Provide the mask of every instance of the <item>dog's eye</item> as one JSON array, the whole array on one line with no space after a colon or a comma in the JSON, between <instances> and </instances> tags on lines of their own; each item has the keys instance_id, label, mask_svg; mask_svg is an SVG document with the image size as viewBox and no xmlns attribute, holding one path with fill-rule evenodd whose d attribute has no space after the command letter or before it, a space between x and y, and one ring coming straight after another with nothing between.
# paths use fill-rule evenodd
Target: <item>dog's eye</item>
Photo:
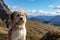
<instances>
[{"instance_id":1,"label":"dog's eye","mask_svg":"<svg viewBox=\"0 0 60 40\"><path fill-rule=\"evenodd\" d=\"M16 15L19 16L21 15Z\"/></svg>"},{"instance_id":2,"label":"dog's eye","mask_svg":"<svg viewBox=\"0 0 60 40\"><path fill-rule=\"evenodd\" d=\"M23 16L23 15L22 14L22 16Z\"/></svg>"}]
</instances>

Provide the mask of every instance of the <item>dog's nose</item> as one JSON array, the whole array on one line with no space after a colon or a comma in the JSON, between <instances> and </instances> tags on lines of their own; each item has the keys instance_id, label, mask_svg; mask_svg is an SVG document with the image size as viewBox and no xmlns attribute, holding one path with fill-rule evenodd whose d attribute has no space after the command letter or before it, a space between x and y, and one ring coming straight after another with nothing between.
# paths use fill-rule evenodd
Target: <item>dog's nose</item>
<instances>
[{"instance_id":1,"label":"dog's nose","mask_svg":"<svg viewBox=\"0 0 60 40\"><path fill-rule=\"evenodd\" d=\"M23 20L22 16L20 19L21 20Z\"/></svg>"}]
</instances>

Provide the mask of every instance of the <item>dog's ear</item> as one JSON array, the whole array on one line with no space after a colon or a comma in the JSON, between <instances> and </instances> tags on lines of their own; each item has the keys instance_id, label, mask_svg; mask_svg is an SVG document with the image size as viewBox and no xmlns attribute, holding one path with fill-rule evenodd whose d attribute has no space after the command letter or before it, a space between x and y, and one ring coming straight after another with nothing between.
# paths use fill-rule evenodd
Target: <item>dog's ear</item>
<instances>
[{"instance_id":1,"label":"dog's ear","mask_svg":"<svg viewBox=\"0 0 60 40\"><path fill-rule=\"evenodd\" d=\"M14 11L11 15L11 20L13 20L13 19L16 14Z\"/></svg>"},{"instance_id":2,"label":"dog's ear","mask_svg":"<svg viewBox=\"0 0 60 40\"><path fill-rule=\"evenodd\" d=\"M14 14L12 12L11 16L11 20L13 20L13 16Z\"/></svg>"}]
</instances>

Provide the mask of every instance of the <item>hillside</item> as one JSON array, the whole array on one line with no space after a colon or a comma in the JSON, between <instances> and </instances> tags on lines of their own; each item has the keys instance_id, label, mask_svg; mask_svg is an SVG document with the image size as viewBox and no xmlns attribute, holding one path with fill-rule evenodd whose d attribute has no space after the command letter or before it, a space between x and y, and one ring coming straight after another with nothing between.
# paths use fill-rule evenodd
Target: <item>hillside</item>
<instances>
[{"instance_id":1,"label":"hillside","mask_svg":"<svg viewBox=\"0 0 60 40\"><path fill-rule=\"evenodd\" d=\"M47 37L46 35L49 34L49 35L47 36L51 36L51 34L53 36L52 38L53 39L53 37L54 37L57 36L58 36L59 39L60 37L60 28L58 27L53 26L49 24L45 24L32 21L28 21L27 24L26 29L27 27L27 40L45 40L48 38L45 39L44 37L46 36ZM0 27L0 40L2 40L2 38L6 36L7 38L8 29L3 27ZM50 34L48 33L52 33ZM53 35L52 34L53 34L55 35ZM56 39L57 39L57 38L56 37ZM43 39L42 39L42 38L43 38Z\"/></svg>"},{"instance_id":2,"label":"hillside","mask_svg":"<svg viewBox=\"0 0 60 40\"><path fill-rule=\"evenodd\" d=\"M57 15L56 17L50 20L52 24L57 25L55 26L60 26L60 15Z\"/></svg>"},{"instance_id":3,"label":"hillside","mask_svg":"<svg viewBox=\"0 0 60 40\"><path fill-rule=\"evenodd\" d=\"M60 28L58 27L53 26L49 24L45 24L32 21L28 21L27 26L27 31L28 29L27 34L27 38L30 40L39 40L45 35L50 32L55 33L56 32L57 34L60 30L59 31Z\"/></svg>"}]
</instances>

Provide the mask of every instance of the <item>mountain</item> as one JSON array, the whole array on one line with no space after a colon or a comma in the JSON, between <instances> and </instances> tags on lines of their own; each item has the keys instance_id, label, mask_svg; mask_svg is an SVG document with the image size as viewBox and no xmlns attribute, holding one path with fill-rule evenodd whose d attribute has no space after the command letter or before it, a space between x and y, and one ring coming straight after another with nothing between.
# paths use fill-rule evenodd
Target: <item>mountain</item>
<instances>
[{"instance_id":1,"label":"mountain","mask_svg":"<svg viewBox=\"0 0 60 40\"><path fill-rule=\"evenodd\" d=\"M60 15L57 15L57 16L50 20L52 24L59 26L60 26Z\"/></svg>"},{"instance_id":2,"label":"mountain","mask_svg":"<svg viewBox=\"0 0 60 40\"><path fill-rule=\"evenodd\" d=\"M60 26L60 15L55 15L57 16L37 16L29 18L29 20L33 20L34 21L46 23L50 23L57 26Z\"/></svg>"},{"instance_id":3,"label":"mountain","mask_svg":"<svg viewBox=\"0 0 60 40\"><path fill-rule=\"evenodd\" d=\"M30 15L27 15L28 19L29 19L34 16Z\"/></svg>"},{"instance_id":4,"label":"mountain","mask_svg":"<svg viewBox=\"0 0 60 40\"><path fill-rule=\"evenodd\" d=\"M6 26L7 28L10 20L10 14L12 13L8 7L3 0L0 0L0 19L5 22L2 23L6 23Z\"/></svg>"},{"instance_id":5,"label":"mountain","mask_svg":"<svg viewBox=\"0 0 60 40\"><path fill-rule=\"evenodd\" d=\"M49 21L49 20L54 18L56 16L34 16L36 17L32 17L28 19L31 20L41 22Z\"/></svg>"},{"instance_id":6,"label":"mountain","mask_svg":"<svg viewBox=\"0 0 60 40\"><path fill-rule=\"evenodd\" d=\"M2 12L6 12L8 14L11 12L7 5L5 4L3 0L0 0L0 14Z\"/></svg>"},{"instance_id":7,"label":"mountain","mask_svg":"<svg viewBox=\"0 0 60 40\"><path fill-rule=\"evenodd\" d=\"M0 17L2 20L9 19L9 14L11 14L11 12L7 5L5 4L3 0L0 0ZM3 17L2 18L2 16L3 16Z\"/></svg>"},{"instance_id":8,"label":"mountain","mask_svg":"<svg viewBox=\"0 0 60 40\"><path fill-rule=\"evenodd\" d=\"M27 31L27 40L58 40L59 39L60 40L59 37L60 39L60 27L57 27L49 24L45 24L40 22L41 23L37 22L28 20L27 23L26 27ZM6 39L7 39L7 37L8 29L4 27L0 26L0 38L1 40Z\"/></svg>"}]
</instances>

